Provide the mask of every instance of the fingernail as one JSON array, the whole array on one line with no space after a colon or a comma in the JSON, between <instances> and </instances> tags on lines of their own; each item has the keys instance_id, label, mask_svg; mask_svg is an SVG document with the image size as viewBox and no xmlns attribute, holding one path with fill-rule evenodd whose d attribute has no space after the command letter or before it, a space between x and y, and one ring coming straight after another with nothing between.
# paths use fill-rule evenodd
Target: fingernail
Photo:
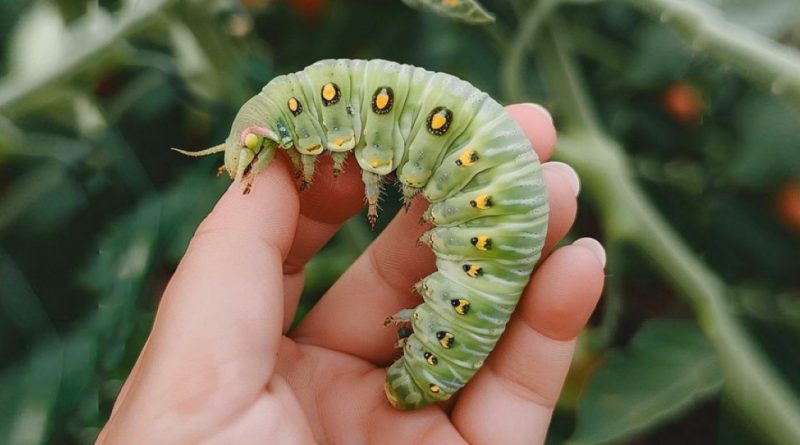
<instances>
[{"instance_id":1,"label":"fingernail","mask_svg":"<svg viewBox=\"0 0 800 445\"><path fill-rule=\"evenodd\" d=\"M600 242L592 238L588 237L584 237L576 240L571 244L585 248L591 251L601 263L602 267L605 267L606 263L606 254L605 250Z\"/></svg>"},{"instance_id":2,"label":"fingernail","mask_svg":"<svg viewBox=\"0 0 800 445\"><path fill-rule=\"evenodd\" d=\"M570 166L562 162L553 161L545 164L549 169L554 170L566 180L573 191L575 196L577 197L580 191L581 185L579 177L576 171Z\"/></svg>"},{"instance_id":3,"label":"fingernail","mask_svg":"<svg viewBox=\"0 0 800 445\"><path fill-rule=\"evenodd\" d=\"M524 105L534 108L538 112L544 115L548 120L548 121L552 123L553 121L552 117L550 113L547 109L540 105L535 103L525 103Z\"/></svg>"}]
</instances>

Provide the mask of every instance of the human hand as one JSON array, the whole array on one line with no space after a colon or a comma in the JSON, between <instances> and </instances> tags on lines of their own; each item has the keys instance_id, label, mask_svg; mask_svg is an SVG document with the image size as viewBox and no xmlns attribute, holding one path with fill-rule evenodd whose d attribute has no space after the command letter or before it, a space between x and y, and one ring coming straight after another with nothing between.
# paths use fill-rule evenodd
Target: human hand
<instances>
[{"instance_id":1,"label":"human hand","mask_svg":"<svg viewBox=\"0 0 800 445\"><path fill-rule=\"evenodd\" d=\"M540 262L504 335L479 372L449 403L410 412L397 411L386 402L383 385L386 368L400 353L392 347L396 330L383 327L385 317L421 301L409 291L413 283L434 270L433 253L415 243L427 228L418 223L426 203L418 198L407 213L401 212L324 296L297 328L287 334L304 284L303 266L363 204L363 190L358 167L351 157L345 172L334 181L330 157L322 158L313 187L299 195L286 159L279 159L257 178L250 195L242 195L239 184L233 184L198 230L164 294L151 333L116 402L109 421L98 438L99 444L245 444L249 443L432 444L543 444L550 417L571 361L576 338L594 308L602 288L605 253L598 242L586 238L554 250L556 243L567 233L575 217L579 182L573 170L561 163L544 163L550 209L548 235ZM514 105L507 108L531 140L542 162L550 158L556 138L550 115L538 106Z\"/></svg>"}]
</instances>

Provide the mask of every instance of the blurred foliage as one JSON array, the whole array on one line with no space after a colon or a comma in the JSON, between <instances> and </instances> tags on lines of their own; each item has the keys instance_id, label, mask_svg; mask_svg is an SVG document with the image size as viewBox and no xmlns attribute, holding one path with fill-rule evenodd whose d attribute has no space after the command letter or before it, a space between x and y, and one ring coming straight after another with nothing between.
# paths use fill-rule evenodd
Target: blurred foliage
<instances>
[{"instance_id":1,"label":"blurred foliage","mask_svg":"<svg viewBox=\"0 0 800 445\"><path fill-rule=\"evenodd\" d=\"M784 413L742 409L742 397L772 401L735 378L729 351L743 348L739 337L719 338L720 321L742 326L759 354L738 365L756 371L768 387L800 392L800 216L800 108L792 93L800 34L800 4L796 0L687 2L681 0L627 1L484 1L497 23L476 28L406 8L400 1L336 0L118 0L95 2L11 0L0 3L0 190L0 442L12 444L80 444L93 442L149 331L160 294L194 230L228 183L214 178L215 160L188 162L167 147L207 147L223 139L239 105L275 75L298 70L323 57L384 58L452 73L505 100L536 100L552 108L564 128L560 156L591 159L574 129L587 112L569 107L590 93L600 138L622 148L637 187L695 254L678 263L643 242L623 243L614 236L617 222L636 219L640 206L623 215L613 203L626 201L604 182L605 164L575 163L585 182L575 234L596 236L609 246L609 279L604 302L583 336L553 422L548 442L661 444L790 442L791 436L763 430ZM308 266L307 284L298 317L304 314L373 237L361 215L350 222ZM719 318L692 294L693 273L710 275L726 287ZM548 31L569 39L569 54L545 38ZM568 73L572 62L582 78L551 75ZM395 211L400 201L390 197L387 212Z\"/></svg>"}]
</instances>

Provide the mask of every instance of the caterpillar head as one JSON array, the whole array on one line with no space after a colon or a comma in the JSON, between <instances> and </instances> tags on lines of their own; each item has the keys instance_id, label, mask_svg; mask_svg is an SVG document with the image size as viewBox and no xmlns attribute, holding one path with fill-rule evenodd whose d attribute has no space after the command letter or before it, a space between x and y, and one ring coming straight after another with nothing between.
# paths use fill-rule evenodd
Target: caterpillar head
<instances>
[{"instance_id":1,"label":"caterpillar head","mask_svg":"<svg viewBox=\"0 0 800 445\"><path fill-rule=\"evenodd\" d=\"M224 164L219 171L226 171L233 180L244 183L246 193L256 174L268 166L274 155L280 140L276 132L264 124L266 118L261 109L253 106L248 102L239 111L231 127L231 131L224 143L201 151L188 151L172 148L174 150L186 155L195 157L204 156L224 151Z\"/></svg>"}]
</instances>

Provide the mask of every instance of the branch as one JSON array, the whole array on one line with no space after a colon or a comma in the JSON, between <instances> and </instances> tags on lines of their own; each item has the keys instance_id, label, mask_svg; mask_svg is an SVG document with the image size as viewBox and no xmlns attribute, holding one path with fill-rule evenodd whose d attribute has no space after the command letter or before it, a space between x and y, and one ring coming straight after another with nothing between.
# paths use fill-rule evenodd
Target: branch
<instances>
[{"instance_id":1,"label":"branch","mask_svg":"<svg viewBox=\"0 0 800 445\"><path fill-rule=\"evenodd\" d=\"M503 93L507 99L525 96L522 78L524 69L525 56L527 49L532 47L534 39L543 22L548 18L559 3L559 0L540 0L528 8L521 20L519 29L516 33L508 49L508 53L504 59L501 74Z\"/></svg>"},{"instance_id":2,"label":"branch","mask_svg":"<svg viewBox=\"0 0 800 445\"><path fill-rule=\"evenodd\" d=\"M586 191L598 205L610 242L619 241L629 243L644 253L658 271L683 296L694 311L701 327L719 354L726 380L726 388L732 399L746 416L774 443L800 444L800 404L792 390L781 379L747 334L745 329L736 318L725 294L728 290L724 284L688 247L658 213L635 182L623 149L601 129L579 72L565 43L567 36L562 27L549 26L549 31L542 39L537 55L548 85L562 107L558 111L568 122L568 132L560 138L557 154L579 172Z\"/></svg>"},{"instance_id":3,"label":"branch","mask_svg":"<svg viewBox=\"0 0 800 445\"><path fill-rule=\"evenodd\" d=\"M125 3L130 6L125 8L109 24L99 20L93 21L88 14L81 23L70 28L69 35L75 38L75 44L71 45L72 52L60 60L51 64L49 69L34 76L22 76L11 74L0 80L0 112L8 116L20 114L47 99L49 87L68 80L80 72L88 65L109 54L115 43L139 29L155 17L175 0L144 0Z\"/></svg>"},{"instance_id":4,"label":"branch","mask_svg":"<svg viewBox=\"0 0 800 445\"><path fill-rule=\"evenodd\" d=\"M766 37L745 28L726 21L720 11L703 2L682 0L627 0L632 6L674 28L694 49L703 51L718 62L731 67L744 77L768 89L775 95L784 95L800 109L800 52L790 47L782 45Z\"/></svg>"}]
</instances>

